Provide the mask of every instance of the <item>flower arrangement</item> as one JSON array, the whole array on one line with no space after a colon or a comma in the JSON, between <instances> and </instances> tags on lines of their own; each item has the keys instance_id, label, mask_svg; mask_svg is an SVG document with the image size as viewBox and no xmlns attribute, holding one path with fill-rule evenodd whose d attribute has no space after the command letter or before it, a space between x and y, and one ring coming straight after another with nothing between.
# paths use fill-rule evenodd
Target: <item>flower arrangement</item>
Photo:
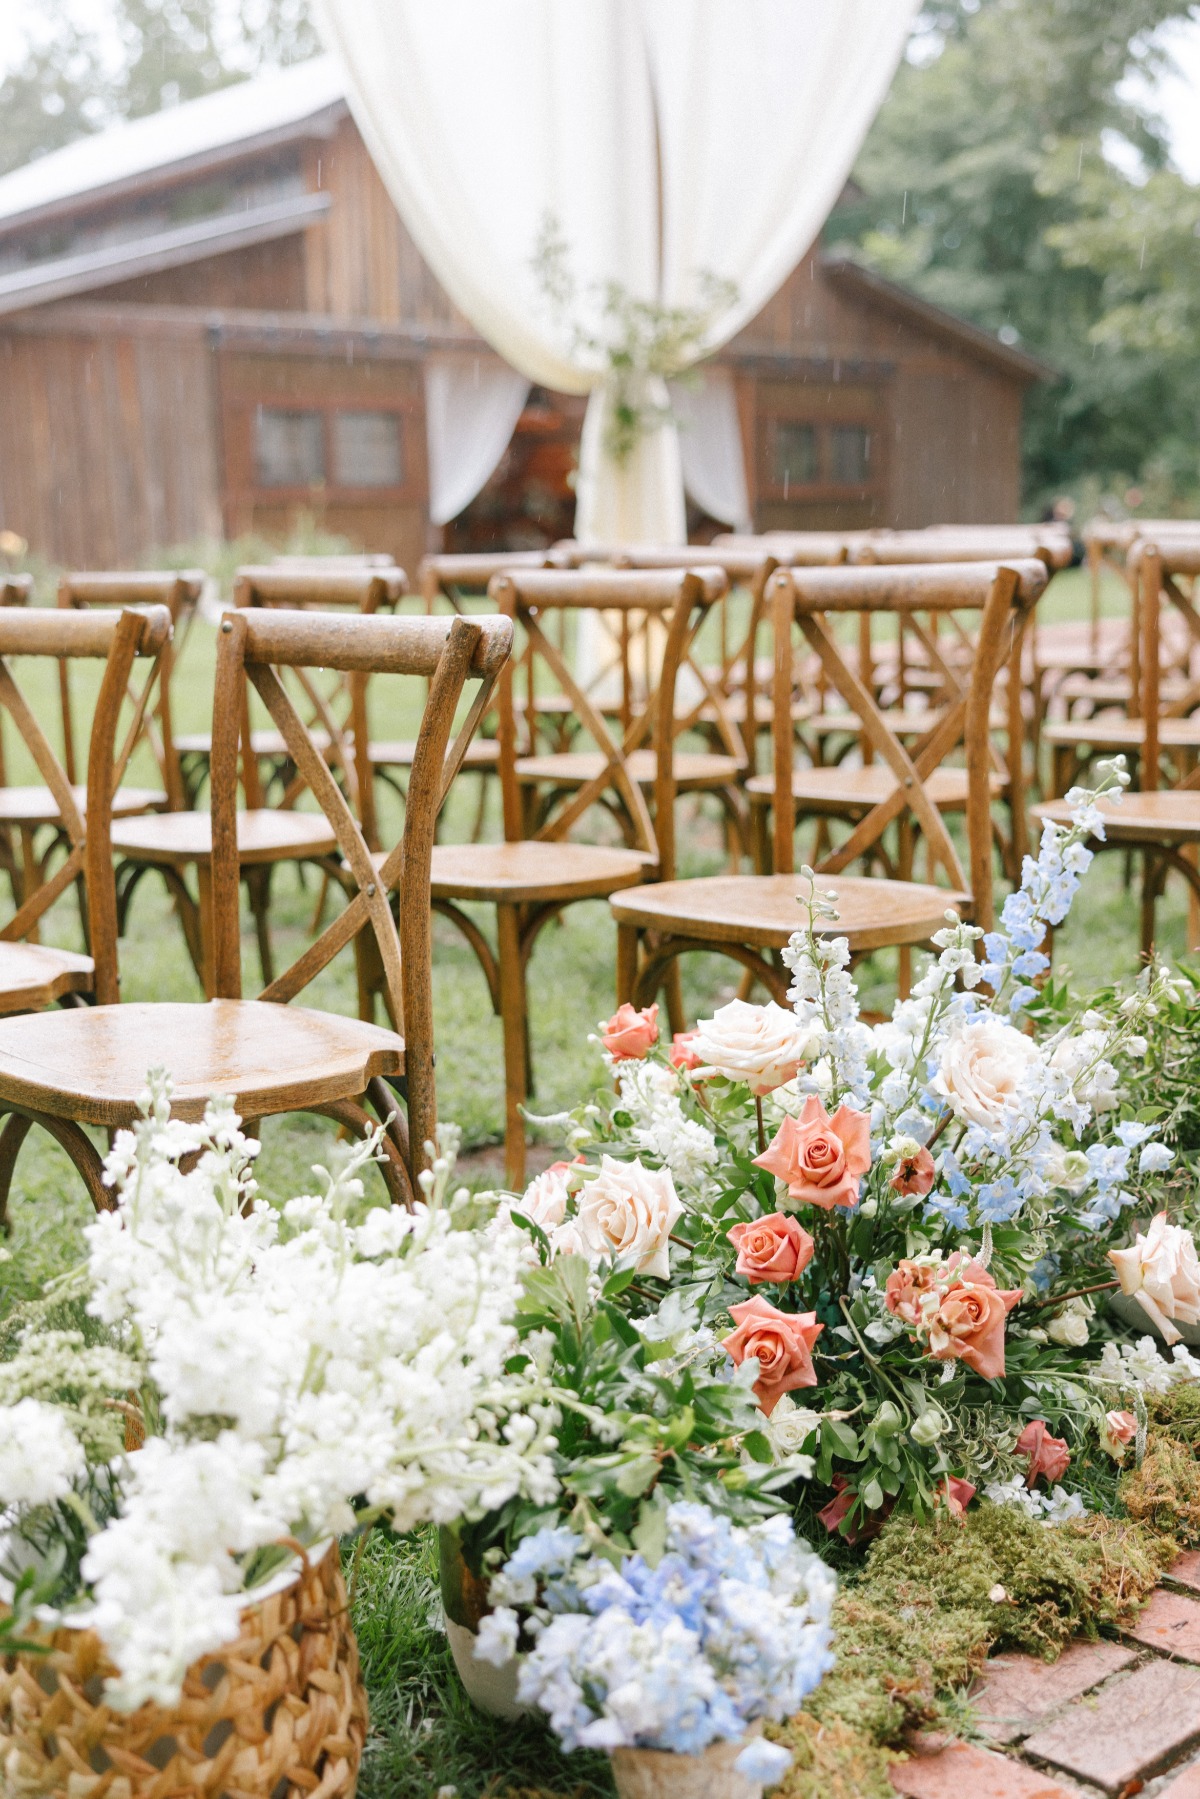
<instances>
[{"instance_id":1,"label":"flower arrangement","mask_svg":"<svg viewBox=\"0 0 1200 1799\"><path fill-rule=\"evenodd\" d=\"M105 1167L118 1204L87 1227L87 1264L20 1317L0 1364L0 1572L8 1583L10 1641L34 1624L95 1630L119 1671L106 1697L117 1709L176 1704L188 1665L238 1636L240 1614L268 1578L297 1563L298 1552L386 1518L397 1531L522 1499L545 1506L556 1492L552 1458L556 1412L531 1361L508 1373L518 1336L512 1320L523 1277L519 1243L462 1228L463 1197L448 1194L453 1145L443 1143L417 1209L363 1208L359 1172L376 1144L358 1145L318 1194L294 1198L280 1210L252 1204L255 1143L244 1136L229 1105L213 1101L199 1125L171 1118L168 1081L152 1076L138 1127L118 1135Z\"/></svg>"},{"instance_id":2,"label":"flower arrangement","mask_svg":"<svg viewBox=\"0 0 1200 1799\"><path fill-rule=\"evenodd\" d=\"M758 1426L740 1440L746 1466L793 1464L833 1494L818 1514L824 1526L853 1542L872 1533L891 1509L958 1514L979 1495L1052 1520L1085 1509L1070 1470L1142 1454L1146 1393L1200 1373L1180 1334L1200 1319L1200 1269L1191 1232L1194 1183L1182 1183L1138 1075L1156 1018L1178 1011L1184 982L1152 968L1127 992L1081 1007L1048 978L1045 933L1064 919L1104 828L1097 802L1128 782L1121 763L1102 765L1096 789L1071 793L1072 826L1047 826L993 932L948 917L919 980L881 1024L862 1019L846 940L837 936L833 903L810 873L803 920L783 956L792 973L789 1008L736 1000L663 1046L656 1011L623 1006L600 1032L615 1091L562 1117L569 1155L504 1209L554 1271L581 1258L596 1281L618 1281L610 1302L643 1341L668 1314L724 1353L727 1379L751 1378ZM1098 1298L1125 1294L1174 1355L1166 1361L1149 1335L1132 1345Z\"/></svg>"},{"instance_id":3,"label":"flower arrangement","mask_svg":"<svg viewBox=\"0 0 1200 1799\"><path fill-rule=\"evenodd\" d=\"M789 1519L781 1515L742 1529L706 1506L680 1501L666 1509L664 1548L652 1566L641 1553L623 1557L618 1565L588 1550L583 1538L561 1527L546 1527L526 1540L491 1586L497 1609L484 1620L478 1654L496 1658L511 1652L522 1624L510 1601L520 1604L536 1641L520 1672L519 1696L543 1708L565 1748L653 1748L697 1756L716 1741L742 1742L755 1719L782 1719L795 1711L831 1665L829 1621L836 1581L823 1563L795 1540ZM778 1778L791 1759L788 1751L754 1738L733 1763L738 1772L755 1781Z\"/></svg>"}]
</instances>

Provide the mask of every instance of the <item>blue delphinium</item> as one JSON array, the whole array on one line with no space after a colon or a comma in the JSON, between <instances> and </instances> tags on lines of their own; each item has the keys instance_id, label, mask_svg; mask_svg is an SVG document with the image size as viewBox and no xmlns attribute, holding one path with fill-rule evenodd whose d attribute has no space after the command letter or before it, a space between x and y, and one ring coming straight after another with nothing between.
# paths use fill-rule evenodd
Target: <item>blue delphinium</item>
<instances>
[{"instance_id":1,"label":"blue delphinium","mask_svg":"<svg viewBox=\"0 0 1200 1799\"><path fill-rule=\"evenodd\" d=\"M509 1599L538 1570L538 1603L529 1627L537 1640L521 1671L519 1697L544 1709L566 1749L635 1746L696 1755L718 1740L739 1742L755 1719L791 1716L831 1665L830 1616L836 1583L830 1570L795 1538L790 1521L782 1514L744 1529L700 1504L680 1502L667 1508L665 1551L653 1565L639 1553L625 1558L619 1568L596 1556L565 1558L570 1532L546 1529L522 1543L493 1586L493 1599ZM787 1765L787 1752L757 1741L748 1743L737 1765L751 1779L776 1779ZM496 1644L514 1640L515 1614L495 1615Z\"/></svg>"}]
</instances>

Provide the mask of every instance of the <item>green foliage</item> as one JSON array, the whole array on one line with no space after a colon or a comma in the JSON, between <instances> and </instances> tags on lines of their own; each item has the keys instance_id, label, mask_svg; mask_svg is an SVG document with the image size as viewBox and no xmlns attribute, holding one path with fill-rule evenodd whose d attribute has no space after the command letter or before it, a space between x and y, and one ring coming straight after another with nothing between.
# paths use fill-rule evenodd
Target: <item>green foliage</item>
<instances>
[{"instance_id":1,"label":"green foliage","mask_svg":"<svg viewBox=\"0 0 1200 1799\"><path fill-rule=\"evenodd\" d=\"M1178 0L946 0L927 9L917 57L903 66L867 141L856 172L866 197L842 211L831 228L881 271L1045 358L1064 378L1029 393L1026 432L1027 488L1033 500L1092 476L1116 483L1154 476L1178 502L1195 493L1200 411L1196 350L1200 337L1200 194L1166 166L1166 148L1153 116L1129 97L1128 76L1155 72L1154 27L1189 10Z\"/></svg>"},{"instance_id":2,"label":"green foliage","mask_svg":"<svg viewBox=\"0 0 1200 1799\"><path fill-rule=\"evenodd\" d=\"M1131 1517L1194 1546L1200 1542L1200 1390L1189 1383L1155 1397L1149 1403L1149 1431L1147 1451L1140 1468L1131 1469L1120 1481L1120 1500Z\"/></svg>"}]
</instances>

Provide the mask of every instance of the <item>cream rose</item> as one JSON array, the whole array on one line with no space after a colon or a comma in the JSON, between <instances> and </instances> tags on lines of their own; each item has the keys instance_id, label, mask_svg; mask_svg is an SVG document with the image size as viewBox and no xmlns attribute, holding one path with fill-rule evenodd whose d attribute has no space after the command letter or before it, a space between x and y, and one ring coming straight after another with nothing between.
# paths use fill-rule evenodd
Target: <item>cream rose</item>
<instances>
[{"instance_id":1,"label":"cream rose","mask_svg":"<svg viewBox=\"0 0 1200 1799\"><path fill-rule=\"evenodd\" d=\"M987 1016L970 1022L948 1040L942 1051L939 1069L933 1084L957 1117L992 1130L1002 1125L1017 1101L1019 1092L1030 1071L1041 1061L1035 1043L1013 1027Z\"/></svg>"},{"instance_id":2,"label":"cream rose","mask_svg":"<svg viewBox=\"0 0 1200 1799\"><path fill-rule=\"evenodd\" d=\"M1192 1235L1182 1227L1169 1224L1165 1211L1155 1215L1145 1235L1138 1234L1132 1247L1107 1252L1115 1268L1122 1292L1137 1299L1168 1345L1182 1340L1174 1321L1200 1325L1200 1263Z\"/></svg>"},{"instance_id":3,"label":"cream rose","mask_svg":"<svg viewBox=\"0 0 1200 1799\"><path fill-rule=\"evenodd\" d=\"M662 1280L669 1279L669 1236L683 1210L668 1169L648 1170L639 1159L624 1163L606 1155L602 1159L599 1175L581 1188L578 1198L578 1230L588 1253L596 1258L621 1259L636 1258L636 1271Z\"/></svg>"},{"instance_id":4,"label":"cream rose","mask_svg":"<svg viewBox=\"0 0 1200 1799\"><path fill-rule=\"evenodd\" d=\"M747 1084L753 1094L760 1097L791 1081L810 1052L811 1028L801 1024L794 1014L773 1002L760 1006L737 999L718 1009L711 1019L699 1021L690 1046L700 1065L695 1071L696 1079L712 1073Z\"/></svg>"},{"instance_id":5,"label":"cream rose","mask_svg":"<svg viewBox=\"0 0 1200 1799\"><path fill-rule=\"evenodd\" d=\"M528 1185L516 1208L545 1230L561 1224L565 1218L568 1194L567 1178L570 1166L567 1162L561 1161L551 1165Z\"/></svg>"}]
</instances>

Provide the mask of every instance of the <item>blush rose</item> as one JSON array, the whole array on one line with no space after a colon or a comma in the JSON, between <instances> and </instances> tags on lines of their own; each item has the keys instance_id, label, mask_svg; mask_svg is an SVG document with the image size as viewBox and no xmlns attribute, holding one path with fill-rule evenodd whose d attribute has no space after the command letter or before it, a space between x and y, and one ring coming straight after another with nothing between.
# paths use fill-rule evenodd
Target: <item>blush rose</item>
<instances>
[{"instance_id":1,"label":"blush rose","mask_svg":"<svg viewBox=\"0 0 1200 1799\"><path fill-rule=\"evenodd\" d=\"M831 1119L817 1095L809 1094L798 1119L786 1115L774 1140L754 1162L785 1183L792 1204L811 1204L828 1211L838 1206L852 1208L858 1203L860 1180L870 1167L869 1124L867 1116L841 1104Z\"/></svg>"},{"instance_id":2,"label":"blush rose","mask_svg":"<svg viewBox=\"0 0 1200 1799\"><path fill-rule=\"evenodd\" d=\"M793 1078L808 1054L811 1032L800 1024L795 1015L773 1002L760 1006L736 999L716 1011L712 1019L700 1021L694 1033L692 1047L702 1071L747 1084L754 1095L761 1098Z\"/></svg>"},{"instance_id":3,"label":"blush rose","mask_svg":"<svg viewBox=\"0 0 1200 1799\"><path fill-rule=\"evenodd\" d=\"M1015 1447L1016 1453L1028 1456L1029 1464L1026 1476L1026 1486L1031 1489L1039 1476L1044 1477L1048 1486L1052 1486L1061 1480L1069 1465L1071 1459L1066 1440L1051 1437L1045 1420L1032 1420L1018 1437Z\"/></svg>"},{"instance_id":4,"label":"blush rose","mask_svg":"<svg viewBox=\"0 0 1200 1799\"><path fill-rule=\"evenodd\" d=\"M923 1197L931 1191L935 1178L935 1166L933 1157L928 1148L921 1146L914 1153L902 1157L890 1183L891 1189L899 1195L906 1197Z\"/></svg>"},{"instance_id":5,"label":"blush rose","mask_svg":"<svg viewBox=\"0 0 1200 1799\"><path fill-rule=\"evenodd\" d=\"M1145 1235L1139 1232L1132 1247L1107 1252L1114 1267L1123 1293L1136 1299L1169 1345L1182 1339L1175 1320L1189 1324L1200 1324L1200 1265L1192 1235L1182 1227L1169 1224L1165 1211L1155 1215Z\"/></svg>"},{"instance_id":6,"label":"blush rose","mask_svg":"<svg viewBox=\"0 0 1200 1799\"><path fill-rule=\"evenodd\" d=\"M793 1216L778 1212L760 1219L735 1225L726 1233L737 1251L735 1272L745 1277L751 1285L790 1282L807 1266L814 1252L814 1239Z\"/></svg>"},{"instance_id":7,"label":"blush rose","mask_svg":"<svg viewBox=\"0 0 1200 1799\"><path fill-rule=\"evenodd\" d=\"M729 1308L737 1327L722 1343L738 1367L751 1356L758 1360L760 1371L753 1388L763 1413L768 1417L783 1394L818 1384L810 1352L824 1328L813 1313L787 1314L778 1310L760 1296Z\"/></svg>"},{"instance_id":8,"label":"blush rose","mask_svg":"<svg viewBox=\"0 0 1200 1799\"><path fill-rule=\"evenodd\" d=\"M636 1010L630 1003L624 1002L602 1028L601 1039L604 1047L616 1061L638 1059L643 1059L658 1040L658 1007L656 1003L644 1010Z\"/></svg>"},{"instance_id":9,"label":"blush rose","mask_svg":"<svg viewBox=\"0 0 1200 1799\"><path fill-rule=\"evenodd\" d=\"M669 1237L683 1209L668 1169L648 1170L639 1159L626 1163L604 1155L596 1178L584 1184L579 1192L577 1220L579 1235L588 1253L596 1258L619 1259L633 1258L637 1272L662 1280L670 1278Z\"/></svg>"},{"instance_id":10,"label":"blush rose","mask_svg":"<svg viewBox=\"0 0 1200 1799\"><path fill-rule=\"evenodd\" d=\"M933 1084L957 1117L994 1131L1008 1118L1031 1071L1040 1061L1039 1052L1032 1040L1010 1025L986 1015L967 1024L947 1040Z\"/></svg>"}]
</instances>

